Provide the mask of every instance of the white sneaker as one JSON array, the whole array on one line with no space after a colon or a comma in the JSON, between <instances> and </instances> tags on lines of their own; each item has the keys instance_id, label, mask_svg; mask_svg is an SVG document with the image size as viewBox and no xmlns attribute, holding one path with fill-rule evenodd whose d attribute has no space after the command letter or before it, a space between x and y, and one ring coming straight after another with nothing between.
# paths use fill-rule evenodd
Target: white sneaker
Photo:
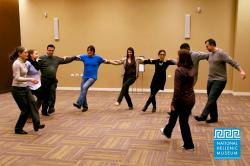
<instances>
[{"instance_id":1,"label":"white sneaker","mask_svg":"<svg viewBox=\"0 0 250 166\"><path fill-rule=\"evenodd\" d=\"M164 132L164 128L161 128L160 131L163 136L165 136L165 138L170 139L170 138L165 135Z\"/></svg>"},{"instance_id":2,"label":"white sneaker","mask_svg":"<svg viewBox=\"0 0 250 166\"><path fill-rule=\"evenodd\" d=\"M161 128L160 131L162 135L164 135L164 131L163 133L164 129L165 128Z\"/></svg>"},{"instance_id":3,"label":"white sneaker","mask_svg":"<svg viewBox=\"0 0 250 166\"><path fill-rule=\"evenodd\" d=\"M185 147L183 146L179 147L183 150L192 152L196 150L194 148L190 149L183 148Z\"/></svg>"},{"instance_id":4,"label":"white sneaker","mask_svg":"<svg viewBox=\"0 0 250 166\"><path fill-rule=\"evenodd\" d=\"M121 104L119 102L115 102L115 105L118 106Z\"/></svg>"}]
</instances>

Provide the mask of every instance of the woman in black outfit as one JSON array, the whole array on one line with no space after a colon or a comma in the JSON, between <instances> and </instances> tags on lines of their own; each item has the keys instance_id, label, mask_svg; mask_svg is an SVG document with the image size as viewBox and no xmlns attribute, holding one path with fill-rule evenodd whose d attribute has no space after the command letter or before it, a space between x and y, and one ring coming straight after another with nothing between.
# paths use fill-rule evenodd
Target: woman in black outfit
<instances>
[{"instance_id":1,"label":"woman in black outfit","mask_svg":"<svg viewBox=\"0 0 250 166\"><path fill-rule=\"evenodd\" d=\"M156 110L156 101L155 97L158 91L160 90L164 90L164 88L166 80L166 69L167 69L169 65L176 65L176 64L175 60L170 60L164 61L164 60L166 56L166 51L164 50L159 50L158 54L159 58L160 59L153 60L147 59L149 60L144 60L143 64L154 64L155 66L155 72L150 86L151 92L149 97L147 101L142 110L144 112L145 112L150 104L151 102L153 106L152 112L155 112Z\"/></svg>"},{"instance_id":2,"label":"woman in black outfit","mask_svg":"<svg viewBox=\"0 0 250 166\"><path fill-rule=\"evenodd\" d=\"M183 50L179 50L178 55L178 60L177 64L178 68L175 71L174 88L174 92L172 101L171 106L171 112L168 124L167 123L166 127L161 129L162 134L166 136L167 138L171 138L171 135L174 127L179 116L179 120L182 137L184 144L182 147L186 150L194 150L194 145L192 139L190 128L188 122L191 111L195 103L195 96L193 88L194 82L194 75L193 64L190 53L188 50L181 49Z\"/></svg>"}]
</instances>

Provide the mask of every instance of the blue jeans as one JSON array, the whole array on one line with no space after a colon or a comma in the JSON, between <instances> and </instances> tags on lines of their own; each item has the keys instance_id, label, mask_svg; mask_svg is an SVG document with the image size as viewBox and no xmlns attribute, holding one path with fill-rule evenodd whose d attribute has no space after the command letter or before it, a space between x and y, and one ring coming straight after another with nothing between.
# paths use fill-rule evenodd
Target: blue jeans
<instances>
[{"instance_id":1,"label":"blue jeans","mask_svg":"<svg viewBox=\"0 0 250 166\"><path fill-rule=\"evenodd\" d=\"M92 78L83 78L81 84L81 90L80 95L77 101L77 104L81 106L81 107L88 108L87 99L87 94L89 87L93 85L96 80Z\"/></svg>"}]
</instances>

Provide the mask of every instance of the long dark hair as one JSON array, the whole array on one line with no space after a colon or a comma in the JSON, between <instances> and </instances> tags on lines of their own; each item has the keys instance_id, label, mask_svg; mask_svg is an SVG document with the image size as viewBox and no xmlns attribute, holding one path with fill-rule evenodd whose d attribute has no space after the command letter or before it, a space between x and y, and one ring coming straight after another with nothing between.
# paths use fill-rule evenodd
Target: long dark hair
<instances>
[{"instance_id":1,"label":"long dark hair","mask_svg":"<svg viewBox=\"0 0 250 166\"><path fill-rule=\"evenodd\" d=\"M28 60L31 60L32 58L33 53L34 55L35 50L34 49L30 49L29 51L28 49Z\"/></svg>"},{"instance_id":2,"label":"long dark hair","mask_svg":"<svg viewBox=\"0 0 250 166\"><path fill-rule=\"evenodd\" d=\"M135 59L134 50L132 47L129 47L127 50L126 60L127 58L128 60L128 51L131 51L132 52L131 61L133 63L135 63Z\"/></svg>"},{"instance_id":3,"label":"long dark hair","mask_svg":"<svg viewBox=\"0 0 250 166\"><path fill-rule=\"evenodd\" d=\"M12 62L13 61L15 60L19 57L19 53L23 53L25 50L25 48L21 46L18 46L17 48L10 53L9 58Z\"/></svg>"},{"instance_id":4,"label":"long dark hair","mask_svg":"<svg viewBox=\"0 0 250 166\"><path fill-rule=\"evenodd\" d=\"M178 54L179 58L177 66L179 67L183 66L182 67L188 68L192 68L193 67L193 63L191 57L190 51L186 50L187 49L182 49L178 51Z\"/></svg>"}]
</instances>

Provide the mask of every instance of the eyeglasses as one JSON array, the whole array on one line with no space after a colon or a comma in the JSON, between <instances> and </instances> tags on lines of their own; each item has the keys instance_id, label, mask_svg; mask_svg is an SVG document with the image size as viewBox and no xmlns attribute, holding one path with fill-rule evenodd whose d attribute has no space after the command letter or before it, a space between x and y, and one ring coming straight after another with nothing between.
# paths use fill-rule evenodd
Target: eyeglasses
<instances>
[{"instance_id":1,"label":"eyeglasses","mask_svg":"<svg viewBox=\"0 0 250 166\"><path fill-rule=\"evenodd\" d=\"M165 54L158 54L161 55L167 55Z\"/></svg>"}]
</instances>

